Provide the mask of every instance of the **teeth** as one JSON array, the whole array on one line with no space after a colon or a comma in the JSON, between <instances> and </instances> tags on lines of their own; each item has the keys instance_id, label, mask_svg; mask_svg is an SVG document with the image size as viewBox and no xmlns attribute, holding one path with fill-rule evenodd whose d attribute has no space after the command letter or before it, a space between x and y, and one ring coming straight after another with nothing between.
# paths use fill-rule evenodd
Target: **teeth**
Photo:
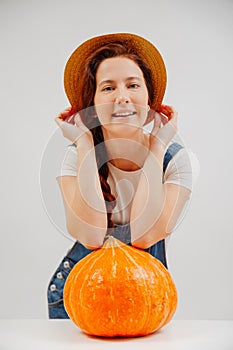
<instances>
[{"instance_id":1,"label":"teeth","mask_svg":"<svg viewBox=\"0 0 233 350\"><path fill-rule=\"evenodd\" d=\"M113 113L112 116L115 117L121 117L133 115L137 112L124 112L122 113Z\"/></svg>"}]
</instances>

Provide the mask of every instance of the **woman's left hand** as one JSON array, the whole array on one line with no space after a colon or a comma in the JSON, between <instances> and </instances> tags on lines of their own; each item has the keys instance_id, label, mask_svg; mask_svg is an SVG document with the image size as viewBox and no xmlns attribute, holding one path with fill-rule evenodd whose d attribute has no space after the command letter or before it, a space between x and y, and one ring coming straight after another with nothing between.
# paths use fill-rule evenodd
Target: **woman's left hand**
<instances>
[{"instance_id":1,"label":"woman's left hand","mask_svg":"<svg viewBox=\"0 0 233 350\"><path fill-rule=\"evenodd\" d=\"M155 112L154 122L154 126L151 132L150 143L151 147L155 145L159 142L162 146L166 148L167 147L169 143L177 132L177 120L178 114L176 110L171 106L165 105L161 105L159 112Z\"/></svg>"}]
</instances>

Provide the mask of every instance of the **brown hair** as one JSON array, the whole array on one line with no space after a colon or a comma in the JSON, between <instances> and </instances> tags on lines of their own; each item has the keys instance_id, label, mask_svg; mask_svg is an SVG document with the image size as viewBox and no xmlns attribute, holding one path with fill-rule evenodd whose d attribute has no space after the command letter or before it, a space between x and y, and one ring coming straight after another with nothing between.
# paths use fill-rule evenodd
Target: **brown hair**
<instances>
[{"instance_id":1,"label":"brown hair","mask_svg":"<svg viewBox=\"0 0 233 350\"><path fill-rule=\"evenodd\" d=\"M100 181L105 201L108 219L108 228L113 228L114 224L111 218L113 210L116 204L116 197L111 193L111 189L107 181L109 170L107 163L107 153L101 126L97 118L92 118L95 113L94 103L94 99L96 88L96 72L101 62L106 59L119 56L123 56L132 59L141 69L145 80L148 91L149 99L148 103L153 100L153 86L151 76L151 72L149 68L139 56L132 49L122 42L116 41L116 42L105 45L96 50L88 59L82 79L82 94L80 97L80 101L83 109L79 112L83 121L92 133L94 141L96 157Z\"/></svg>"}]
</instances>

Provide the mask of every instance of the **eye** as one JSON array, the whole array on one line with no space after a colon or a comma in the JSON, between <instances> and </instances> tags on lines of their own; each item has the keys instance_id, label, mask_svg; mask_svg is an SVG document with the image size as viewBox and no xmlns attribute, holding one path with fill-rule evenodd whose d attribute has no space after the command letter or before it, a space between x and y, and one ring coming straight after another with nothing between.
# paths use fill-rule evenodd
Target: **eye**
<instances>
[{"instance_id":1,"label":"eye","mask_svg":"<svg viewBox=\"0 0 233 350\"><path fill-rule=\"evenodd\" d=\"M133 83L129 85L129 88L136 89L140 87L139 84L135 83Z\"/></svg>"},{"instance_id":2,"label":"eye","mask_svg":"<svg viewBox=\"0 0 233 350\"><path fill-rule=\"evenodd\" d=\"M107 86L105 87L100 91L111 91L115 89L111 86Z\"/></svg>"}]
</instances>

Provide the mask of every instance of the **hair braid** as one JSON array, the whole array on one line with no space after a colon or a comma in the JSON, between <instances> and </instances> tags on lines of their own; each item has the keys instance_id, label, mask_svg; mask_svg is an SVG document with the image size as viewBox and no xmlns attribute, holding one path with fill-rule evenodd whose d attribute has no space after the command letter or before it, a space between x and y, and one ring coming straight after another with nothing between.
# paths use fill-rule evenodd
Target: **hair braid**
<instances>
[{"instance_id":1,"label":"hair braid","mask_svg":"<svg viewBox=\"0 0 233 350\"><path fill-rule=\"evenodd\" d=\"M105 201L105 206L106 204L108 223L108 228L113 228L114 224L111 217L112 217L112 212L116 204L116 200L115 196L111 193L111 189L108 183L107 179L109 174L109 170L107 162L107 153L104 141L104 139L101 126L100 125L96 127L91 129L94 141L96 156L97 165L98 169L101 187Z\"/></svg>"}]
</instances>

